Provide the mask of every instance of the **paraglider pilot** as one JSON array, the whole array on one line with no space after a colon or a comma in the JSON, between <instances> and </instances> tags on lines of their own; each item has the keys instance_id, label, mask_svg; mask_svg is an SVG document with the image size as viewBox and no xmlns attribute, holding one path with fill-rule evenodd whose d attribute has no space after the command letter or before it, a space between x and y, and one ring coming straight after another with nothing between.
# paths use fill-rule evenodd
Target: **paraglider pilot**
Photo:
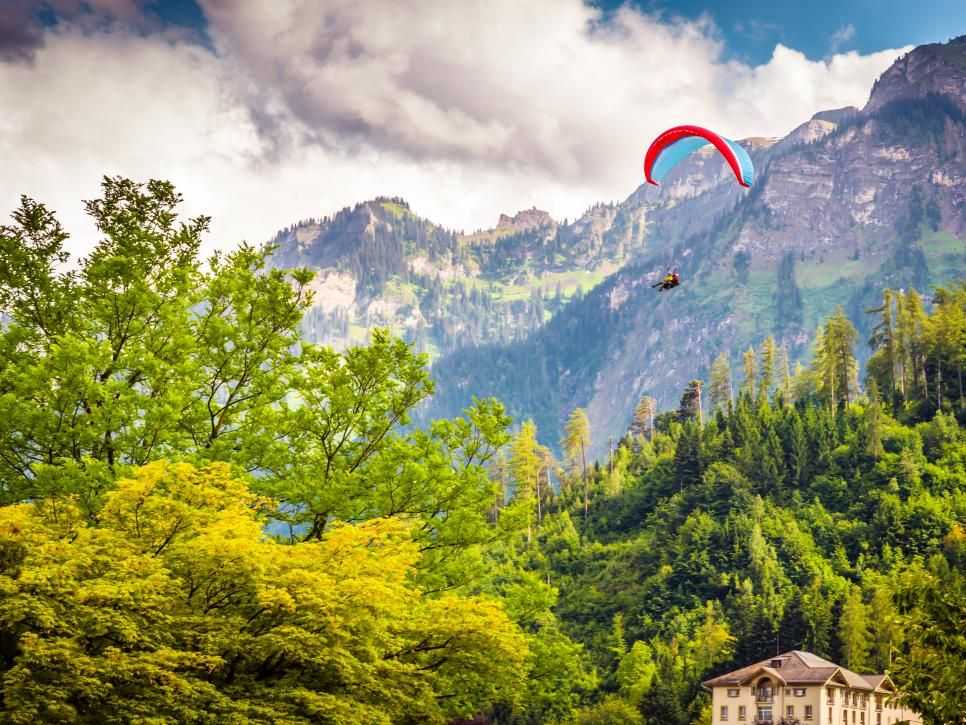
<instances>
[{"instance_id":1,"label":"paraglider pilot","mask_svg":"<svg viewBox=\"0 0 966 725\"><path fill-rule=\"evenodd\" d=\"M651 287L660 288L660 291L668 290L678 286L680 283L680 278L678 273L676 270L666 274L661 281Z\"/></svg>"}]
</instances>

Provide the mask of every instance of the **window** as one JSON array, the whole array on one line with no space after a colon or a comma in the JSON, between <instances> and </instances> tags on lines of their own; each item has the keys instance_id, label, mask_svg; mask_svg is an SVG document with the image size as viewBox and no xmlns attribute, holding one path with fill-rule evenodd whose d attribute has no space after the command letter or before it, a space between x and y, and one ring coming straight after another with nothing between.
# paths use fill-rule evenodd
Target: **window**
<instances>
[{"instance_id":1,"label":"window","mask_svg":"<svg viewBox=\"0 0 966 725\"><path fill-rule=\"evenodd\" d=\"M721 706L720 713L720 721L728 721L728 706Z\"/></svg>"},{"instance_id":2,"label":"window","mask_svg":"<svg viewBox=\"0 0 966 725\"><path fill-rule=\"evenodd\" d=\"M731 688L727 690L728 697L738 697L740 693L740 689L738 688Z\"/></svg>"},{"instance_id":3,"label":"window","mask_svg":"<svg viewBox=\"0 0 966 725\"><path fill-rule=\"evenodd\" d=\"M831 688L827 688L828 701L830 705L835 705L835 689L830 687ZM830 720L831 722L831 717Z\"/></svg>"},{"instance_id":4,"label":"window","mask_svg":"<svg viewBox=\"0 0 966 725\"><path fill-rule=\"evenodd\" d=\"M804 716L805 720L812 720L813 718L812 709L812 705L804 705Z\"/></svg>"},{"instance_id":5,"label":"window","mask_svg":"<svg viewBox=\"0 0 966 725\"><path fill-rule=\"evenodd\" d=\"M789 696L791 694L791 690L789 688L785 688L784 692L785 696Z\"/></svg>"},{"instance_id":6,"label":"window","mask_svg":"<svg viewBox=\"0 0 966 725\"><path fill-rule=\"evenodd\" d=\"M876 725L881 725L881 712L880 712L876 714Z\"/></svg>"},{"instance_id":7,"label":"window","mask_svg":"<svg viewBox=\"0 0 966 725\"><path fill-rule=\"evenodd\" d=\"M794 705L787 705L786 710L786 716L789 718L794 718Z\"/></svg>"},{"instance_id":8,"label":"window","mask_svg":"<svg viewBox=\"0 0 966 725\"><path fill-rule=\"evenodd\" d=\"M738 720L743 722L746 718L746 707L742 705L738 707Z\"/></svg>"},{"instance_id":9,"label":"window","mask_svg":"<svg viewBox=\"0 0 966 725\"><path fill-rule=\"evenodd\" d=\"M853 709L852 714L852 722L855 723L856 721L856 713Z\"/></svg>"},{"instance_id":10,"label":"window","mask_svg":"<svg viewBox=\"0 0 966 725\"><path fill-rule=\"evenodd\" d=\"M860 721L861 725L865 725L865 712L863 711L861 712L860 713Z\"/></svg>"},{"instance_id":11,"label":"window","mask_svg":"<svg viewBox=\"0 0 966 725\"><path fill-rule=\"evenodd\" d=\"M842 722L845 724L849 723L848 722L848 714L847 710L843 709L842 712Z\"/></svg>"},{"instance_id":12,"label":"window","mask_svg":"<svg viewBox=\"0 0 966 725\"><path fill-rule=\"evenodd\" d=\"M802 697L806 695L806 688L794 688L793 692L795 697Z\"/></svg>"}]
</instances>

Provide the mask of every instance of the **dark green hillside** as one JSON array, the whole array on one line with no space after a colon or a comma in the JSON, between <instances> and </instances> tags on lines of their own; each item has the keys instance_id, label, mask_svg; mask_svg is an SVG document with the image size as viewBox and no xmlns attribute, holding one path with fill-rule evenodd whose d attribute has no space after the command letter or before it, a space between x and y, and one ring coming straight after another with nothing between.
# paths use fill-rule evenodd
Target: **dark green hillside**
<instances>
[{"instance_id":1,"label":"dark green hillside","mask_svg":"<svg viewBox=\"0 0 966 725\"><path fill-rule=\"evenodd\" d=\"M872 397L854 398L855 362L848 350L855 331L838 316L823 326L823 345L814 366L784 383L759 364L759 376L735 386L745 391L731 404L726 401L703 423L683 412L657 416L657 431L625 438L614 455L591 474L591 505L584 521L579 469L565 475L559 513L549 518L538 538L544 557L540 566L562 593L556 611L570 634L584 643L603 677L600 697L609 692L638 709L648 723L671 725L706 722L700 680L791 648L810 651L861 672L890 670L900 684L924 676L918 630L905 630L923 588L942 585L950 623L965 613L966 537L966 437L963 432L966 404L958 377L966 348L966 286L943 292L932 315L916 313L916 296L899 298L895 329L915 332L878 338L876 360L891 355L899 376L878 372L869 382ZM966 697L956 688L946 698L947 713L965 705ZM947 662L964 649L948 640ZM895 403L881 403L879 389Z\"/></svg>"}]
</instances>

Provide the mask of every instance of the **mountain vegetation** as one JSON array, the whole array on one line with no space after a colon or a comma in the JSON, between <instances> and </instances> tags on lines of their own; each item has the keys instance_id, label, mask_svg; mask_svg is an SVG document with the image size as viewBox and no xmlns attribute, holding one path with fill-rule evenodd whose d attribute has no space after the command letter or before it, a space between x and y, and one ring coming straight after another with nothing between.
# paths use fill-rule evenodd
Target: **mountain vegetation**
<instances>
[{"instance_id":1,"label":"mountain vegetation","mask_svg":"<svg viewBox=\"0 0 966 725\"><path fill-rule=\"evenodd\" d=\"M701 725L710 721L704 678L793 645L857 668L892 671L907 700L932 723L962 723L966 705L962 614L966 605L966 442L962 369L966 340L966 285L942 286L925 303L915 291L886 290L869 310L871 350L866 376L859 376L858 352L866 344L843 308L823 320L809 365L790 373L787 352L775 338L746 350L743 380L733 380L727 356L716 361L709 386L693 368L678 405L660 410L651 395L636 401L632 427L595 462L588 450L602 434L579 406L568 410L561 461L534 420L513 421L495 398L475 398L461 415L420 424L412 415L435 394L427 356L385 330L373 330L369 344L338 350L311 342L302 333L303 316L313 307L313 272L271 266L266 251L245 247L201 261L198 251L208 219L178 220L179 195L167 182L105 178L101 197L85 205L103 239L71 267L62 228L51 210L25 196L0 240L0 592L0 713L11 722L505 723L631 723Z\"/></svg>"}]
</instances>

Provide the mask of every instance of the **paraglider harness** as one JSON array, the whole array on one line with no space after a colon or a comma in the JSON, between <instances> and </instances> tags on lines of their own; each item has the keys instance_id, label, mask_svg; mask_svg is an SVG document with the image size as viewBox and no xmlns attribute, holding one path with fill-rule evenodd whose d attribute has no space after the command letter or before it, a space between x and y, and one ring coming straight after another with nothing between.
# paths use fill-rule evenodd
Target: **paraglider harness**
<instances>
[{"instance_id":1,"label":"paraglider harness","mask_svg":"<svg viewBox=\"0 0 966 725\"><path fill-rule=\"evenodd\" d=\"M676 270L668 273L656 284L652 285L653 288L659 288L660 291L668 290L678 286L680 283L680 278L678 273Z\"/></svg>"}]
</instances>

